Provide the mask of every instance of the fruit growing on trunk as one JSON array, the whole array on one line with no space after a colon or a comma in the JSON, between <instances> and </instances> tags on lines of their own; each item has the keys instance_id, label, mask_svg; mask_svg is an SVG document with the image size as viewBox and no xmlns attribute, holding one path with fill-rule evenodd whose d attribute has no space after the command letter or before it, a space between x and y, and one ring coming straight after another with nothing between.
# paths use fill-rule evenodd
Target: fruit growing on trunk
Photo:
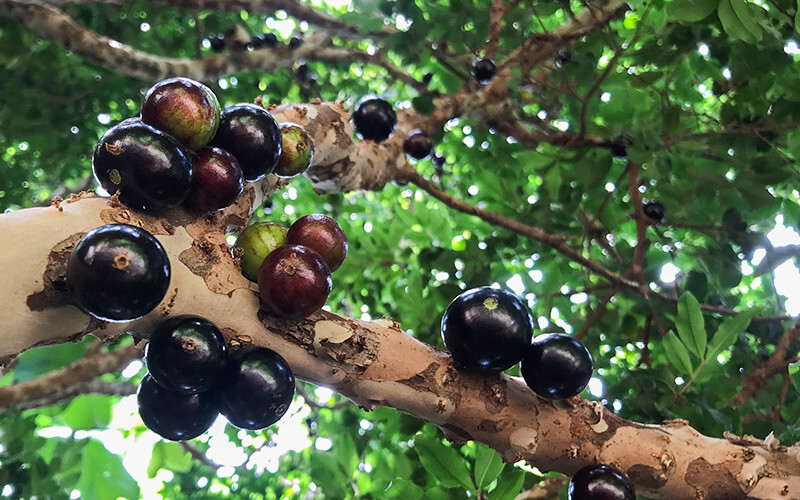
<instances>
[{"instance_id":1,"label":"fruit growing on trunk","mask_svg":"<svg viewBox=\"0 0 800 500\"><path fill-rule=\"evenodd\" d=\"M636 495L633 485L623 473L614 467L602 465L589 465L576 472L569 483L568 492L568 500L636 500Z\"/></svg>"},{"instance_id":2,"label":"fruit growing on trunk","mask_svg":"<svg viewBox=\"0 0 800 500\"><path fill-rule=\"evenodd\" d=\"M258 283L261 299L276 315L291 319L301 319L317 311L325 304L332 288L332 282L329 268L318 253L305 246L287 244L274 250L266 257L259 270Z\"/></svg>"},{"instance_id":3,"label":"fruit growing on trunk","mask_svg":"<svg viewBox=\"0 0 800 500\"><path fill-rule=\"evenodd\" d=\"M219 124L220 114L220 105L214 93L206 86L191 79L179 77L160 81L150 88L145 97L141 111L142 121L172 136L190 150L195 151L208 144L216 132Z\"/></svg>"},{"instance_id":4,"label":"fruit growing on trunk","mask_svg":"<svg viewBox=\"0 0 800 500\"><path fill-rule=\"evenodd\" d=\"M142 380L137 391L137 399L140 417L148 428L165 439L176 441L182 441L192 439L200 435L208 429L217 417L219 413L218 398L216 391L209 391L185 395L172 392L158 384L148 373Z\"/></svg>"},{"instance_id":5,"label":"fruit growing on trunk","mask_svg":"<svg viewBox=\"0 0 800 500\"><path fill-rule=\"evenodd\" d=\"M280 127L282 139L282 146L281 153L278 164L273 173L278 177L289 178L296 176L304 172L311 164L313 160L314 150L314 145L313 140L304 128L294 123L282 123Z\"/></svg>"},{"instance_id":6,"label":"fruit growing on trunk","mask_svg":"<svg viewBox=\"0 0 800 500\"><path fill-rule=\"evenodd\" d=\"M521 373L528 386L540 396L553 399L561 399L575 396L585 388L591 378L593 371L593 364L591 355L582 343L566 334L552 333L538 336L535 338L522 359L521 368Z\"/></svg>"},{"instance_id":7,"label":"fruit growing on trunk","mask_svg":"<svg viewBox=\"0 0 800 500\"><path fill-rule=\"evenodd\" d=\"M413 129L405 138L403 144L403 149L406 154L416 159L421 160L428 157L431 153L433 149L433 143L429 135L425 132L419 129Z\"/></svg>"},{"instance_id":8,"label":"fruit growing on trunk","mask_svg":"<svg viewBox=\"0 0 800 500\"><path fill-rule=\"evenodd\" d=\"M281 132L278 124L272 116L264 108L251 104L243 103L227 107L221 112L220 123L217 133L212 140L211 144L229 152L237 159L247 181L259 180L275 169L281 154Z\"/></svg>"},{"instance_id":9,"label":"fruit growing on trunk","mask_svg":"<svg viewBox=\"0 0 800 500\"><path fill-rule=\"evenodd\" d=\"M240 259L242 272L245 277L254 282L258 281L259 269L264 260L272 251L286 243L287 228L280 224L269 222L256 222L243 230L238 236L233 249L239 248L242 252Z\"/></svg>"},{"instance_id":10,"label":"fruit growing on trunk","mask_svg":"<svg viewBox=\"0 0 800 500\"><path fill-rule=\"evenodd\" d=\"M496 75L496 64L492 59L486 58L478 58L473 63L471 71L473 77L479 84L487 84Z\"/></svg>"},{"instance_id":11,"label":"fruit growing on trunk","mask_svg":"<svg viewBox=\"0 0 800 500\"><path fill-rule=\"evenodd\" d=\"M193 178L191 188L186 200L189 206L202 211L213 211L225 208L232 204L243 191L244 181L243 173L236 158L226 151L215 147L210 147L199 150L193 159Z\"/></svg>"},{"instance_id":12,"label":"fruit growing on trunk","mask_svg":"<svg viewBox=\"0 0 800 500\"><path fill-rule=\"evenodd\" d=\"M324 260L331 272L337 270L346 258L348 250L348 241L345 233L339 224L331 217L321 214L311 214L300 218L291 225L286 236L287 244L303 245L317 252Z\"/></svg>"},{"instance_id":13,"label":"fruit growing on trunk","mask_svg":"<svg viewBox=\"0 0 800 500\"><path fill-rule=\"evenodd\" d=\"M295 389L294 377L288 364L278 353L262 346L246 352L230 362L224 376L224 382L220 388L220 410L232 425L243 429L258 430L272 425L284 415L292 401Z\"/></svg>"},{"instance_id":14,"label":"fruit growing on trunk","mask_svg":"<svg viewBox=\"0 0 800 500\"><path fill-rule=\"evenodd\" d=\"M78 243L70 256L67 267L66 278L74 301L82 310L103 321L121 322L134 320L152 311L163 299L169 286L171 269L169 259L163 247L150 233L138 227L122 224L100 226L87 233Z\"/></svg>"},{"instance_id":15,"label":"fruit growing on trunk","mask_svg":"<svg viewBox=\"0 0 800 500\"><path fill-rule=\"evenodd\" d=\"M519 362L529 346L533 335L533 322L527 306L518 296L508 291L487 287L480 287L464 292L454 299L447 308L442 318L441 329L445 345L459 368L469 371L497 372L505 370Z\"/></svg>"},{"instance_id":16,"label":"fruit growing on trunk","mask_svg":"<svg viewBox=\"0 0 800 500\"><path fill-rule=\"evenodd\" d=\"M366 96L359 101L352 116L353 121L357 132L362 139L372 140L376 142L381 142L391 136L394 130L397 120L396 114L391 104L384 100L373 96Z\"/></svg>"},{"instance_id":17,"label":"fruit growing on trunk","mask_svg":"<svg viewBox=\"0 0 800 500\"><path fill-rule=\"evenodd\" d=\"M145 360L149 373L158 384L171 391L181 394L190 394L209 390L217 380L227 359L227 348L224 336L214 324L206 319L198 316L184 315L169 318L159 323L150 336L145 353Z\"/></svg>"},{"instance_id":18,"label":"fruit growing on trunk","mask_svg":"<svg viewBox=\"0 0 800 500\"><path fill-rule=\"evenodd\" d=\"M663 222L665 215L665 208L663 204L659 202L655 201L651 201L643 204L643 211L644 215L653 221L657 223Z\"/></svg>"},{"instance_id":19,"label":"fruit growing on trunk","mask_svg":"<svg viewBox=\"0 0 800 500\"><path fill-rule=\"evenodd\" d=\"M136 119L128 119L107 130L100 140L94 151L92 163L93 172L99 184L112 195L118 191L120 201L133 208L151 211L157 211L176 206L183 202L190 190L193 172L192 163L188 151L170 136Z\"/></svg>"}]
</instances>

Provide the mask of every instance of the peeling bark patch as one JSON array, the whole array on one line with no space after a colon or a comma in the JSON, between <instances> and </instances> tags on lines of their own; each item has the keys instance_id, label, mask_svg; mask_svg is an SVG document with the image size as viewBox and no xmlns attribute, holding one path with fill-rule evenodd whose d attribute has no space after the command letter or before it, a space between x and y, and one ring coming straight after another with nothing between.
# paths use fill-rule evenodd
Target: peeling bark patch
<instances>
[{"instance_id":1,"label":"peeling bark patch","mask_svg":"<svg viewBox=\"0 0 800 500\"><path fill-rule=\"evenodd\" d=\"M630 480L638 486L642 486L649 489L657 489L662 487L667 482L667 478L663 471L650 467L641 464L637 464L629 468L626 473Z\"/></svg>"},{"instance_id":2,"label":"peeling bark patch","mask_svg":"<svg viewBox=\"0 0 800 500\"><path fill-rule=\"evenodd\" d=\"M426 367L426 369L410 378L403 380L399 380L398 382L408 386L419 391L430 391L429 385L431 380L435 380L435 375L439 368L439 363L433 362ZM436 391L437 395L442 395L437 391Z\"/></svg>"},{"instance_id":3,"label":"peeling bark patch","mask_svg":"<svg viewBox=\"0 0 800 500\"><path fill-rule=\"evenodd\" d=\"M483 385L481 389L480 396L483 401L487 411L492 414L496 414L503 410L507 404L507 389L505 381L496 376L483 379Z\"/></svg>"},{"instance_id":4,"label":"peeling bark patch","mask_svg":"<svg viewBox=\"0 0 800 500\"><path fill-rule=\"evenodd\" d=\"M688 465L685 477L686 482L701 493L703 500L727 500L744 499L747 495L742 490L731 471L738 468L736 463L726 462L718 464L712 464L701 457L694 460Z\"/></svg>"},{"instance_id":5,"label":"peeling bark patch","mask_svg":"<svg viewBox=\"0 0 800 500\"><path fill-rule=\"evenodd\" d=\"M209 290L215 293L229 295L239 288L249 288L249 282L242 276L231 255L225 237L220 233L207 233L203 238L192 242L192 246L179 254L179 261L187 267L193 274L202 277Z\"/></svg>"},{"instance_id":6,"label":"peeling bark patch","mask_svg":"<svg viewBox=\"0 0 800 500\"><path fill-rule=\"evenodd\" d=\"M70 256L76 245L86 233L76 233L61 241L52 248L47 258L47 264L42 277L43 286L42 290L28 296L27 305L31 311L40 311L48 308L66 305L71 303L71 296L66 279L67 264Z\"/></svg>"},{"instance_id":7,"label":"peeling bark patch","mask_svg":"<svg viewBox=\"0 0 800 500\"><path fill-rule=\"evenodd\" d=\"M109 202L109 207L100 212L100 218L106 224L126 224L136 226L141 228L153 235L171 235L175 233L176 226L181 226L186 224L190 220L188 217L184 220L178 220L184 218L174 217L179 211L173 211L173 217L170 217L165 214L161 218L133 211L121 204L116 198L112 198Z\"/></svg>"},{"instance_id":8,"label":"peeling bark patch","mask_svg":"<svg viewBox=\"0 0 800 500\"><path fill-rule=\"evenodd\" d=\"M378 342L359 334L355 334L350 338L340 343L335 343L324 340L320 342L321 350L328 356L337 362L346 364L353 368L357 373L362 373L374 362L377 357L379 346Z\"/></svg>"}]
</instances>

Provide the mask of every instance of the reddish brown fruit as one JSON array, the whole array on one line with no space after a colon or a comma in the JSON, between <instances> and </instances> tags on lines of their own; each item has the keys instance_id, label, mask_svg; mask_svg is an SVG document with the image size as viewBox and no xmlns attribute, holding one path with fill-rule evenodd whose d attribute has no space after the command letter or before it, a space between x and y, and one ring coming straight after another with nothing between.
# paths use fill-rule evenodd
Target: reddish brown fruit
<instances>
[{"instance_id":1,"label":"reddish brown fruit","mask_svg":"<svg viewBox=\"0 0 800 500\"><path fill-rule=\"evenodd\" d=\"M321 214L311 214L300 218L289 228L286 238L287 244L301 245L311 248L319 254L332 272L339 268L345 259L348 251L348 241L345 233L339 224L331 217Z\"/></svg>"},{"instance_id":2,"label":"reddish brown fruit","mask_svg":"<svg viewBox=\"0 0 800 500\"><path fill-rule=\"evenodd\" d=\"M233 203L243 190L244 182L243 173L236 159L229 153L221 148L202 148L193 159L193 167L194 171L191 190L186 200L189 206L202 211L213 211L223 209Z\"/></svg>"},{"instance_id":3,"label":"reddish brown fruit","mask_svg":"<svg viewBox=\"0 0 800 500\"><path fill-rule=\"evenodd\" d=\"M196 150L208 144L218 129L220 117L220 105L214 93L206 86L191 79L179 77L160 81L148 90L141 109L142 121L172 136L190 150Z\"/></svg>"},{"instance_id":4,"label":"reddish brown fruit","mask_svg":"<svg viewBox=\"0 0 800 500\"><path fill-rule=\"evenodd\" d=\"M405 138L403 144L403 149L406 154L416 159L421 160L428 157L431 153L433 149L433 144L429 135L420 129L413 129Z\"/></svg>"},{"instance_id":5,"label":"reddish brown fruit","mask_svg":"<svg viewBox=\"0 0 800 500\"><path fill-rule=\"evenodd\" d=\"M261 299L276 315L291 319L301 319L320 309L326 302L332 287L330 271L320 255L311 249L300 245L285 245L276 249L267 256L259 270L258 283Z\"/></svg>"}]
</instances>

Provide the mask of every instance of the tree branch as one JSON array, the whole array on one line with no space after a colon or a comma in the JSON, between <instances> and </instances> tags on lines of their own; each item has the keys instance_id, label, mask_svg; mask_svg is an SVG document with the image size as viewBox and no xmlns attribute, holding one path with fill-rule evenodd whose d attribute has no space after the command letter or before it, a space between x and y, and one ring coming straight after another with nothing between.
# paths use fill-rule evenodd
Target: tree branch
<instances>
[{"instance_id":1,"label":"tree branch","mask_svg":"<svg viewBox=\"0 0 800 500\"><path fill-rule=\"evenodd\" d=\"M79 395L86 394L96 394L110 396L127 396L136 394L137 390L137 386L128 382L108 382L95 379L94 380L82 381L69 386L57 392L51 393L38 398L27 401L20 401L15 405L23 410L45 407L50 406L70 400Z\"/></svg>"}]
</instances>

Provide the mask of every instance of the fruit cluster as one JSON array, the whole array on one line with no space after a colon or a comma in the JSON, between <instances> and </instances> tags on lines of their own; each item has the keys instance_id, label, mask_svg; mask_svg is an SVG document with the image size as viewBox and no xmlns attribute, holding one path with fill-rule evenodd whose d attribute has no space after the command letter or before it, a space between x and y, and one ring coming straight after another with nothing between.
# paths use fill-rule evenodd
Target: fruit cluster
<instances>
[{"instance_id":1,"label":"fruit cluster","mask_svg":"<svg viewBox=\"0 0 800 500\"><path fill-rule=\"evenodd\" d=\"M458 367L467 371L490 373L501 372L520 362L522 376L529 387L540 396L552 399L561 399L575 396L585 388L591 377L593 370L591 355L582 343L568 335L555 333L533 336L534 322L527 305L517 295L504 290L487 287L480 287L463 292L450 303L442 317L441 329L444 342Z\"/></svg>"},{"instance_id":2,"label":"fruit cluster","mask_svg":"<svg viewBox=\"0 0 800 500\"><path fill-rule=\"evenodd\" d=\"M253 35L247 43L240 42L236 43L232 43L234 49L252 50L256 50L264 48L272 48L277 46L279 39L274 33L261 34ZM209 46L213 52L218 53L224 51L229 43L224 33L220 33L208 38ZM289 49L295 49L300 47L304 41L301 35L294 35L288 43Z\"/></svg>"},{"instance_id":3,"label":"fruit cluster","mask_svg":"<svg viewBox=\"0 0 800 500\"><path fill-rule=\"evenodd\" d=\"M221 109L216 95L204 84L185 78L171 78L157 83L148 90L141 108L141 116L127 119L107 130L94 150L92 162L93 173L99 184L111 194L118 192L120 201L133 208L149 211L159 211L186 203L189 207L202 211L212 211L226 208L241 194L245 181L256 181L270 173L287 178L303 173L313 159L313 142L304 129L294 124L279 125L266 109L257 105L242 103Z\"/></svg>"},{"instance_id":4,"label":"fruit cluster","mask_svg":"<svg viewBox=\"0 0 800 500\"><path fill-rule=\"evenodd\" d=\"M140 416L147 427L166 439L177 441L193 439L207 430L221 413L233 425L242 429L257 430L273 425L285 414L292 400L295 388L293 375L286 361L277 353L269 349L261 347L240 351L230 357L224 336L213 323L202 317L187 315L170 318L160 323L151 334L145 353L145 360L148 371L138 388L137 397Z\"/></svg>"},{"instance_id":5,"label":"fruit cluster","mask_svg":"<svg viewBox=\"0 0 800 500\"><path fill-rule=\"evenodd\" d=\"M312 214L297 219L288 229L280 224L269 222L258 222L250 225L240 233L234 246L235 253L239 254L243 275L258 285L261 299L276 315L290 319L301 319L320 309L326 302L332 287L331 273L339 268L345 259L348 249L347 237L337 222L327 215Z\"/></svg>"}]
</instances>

